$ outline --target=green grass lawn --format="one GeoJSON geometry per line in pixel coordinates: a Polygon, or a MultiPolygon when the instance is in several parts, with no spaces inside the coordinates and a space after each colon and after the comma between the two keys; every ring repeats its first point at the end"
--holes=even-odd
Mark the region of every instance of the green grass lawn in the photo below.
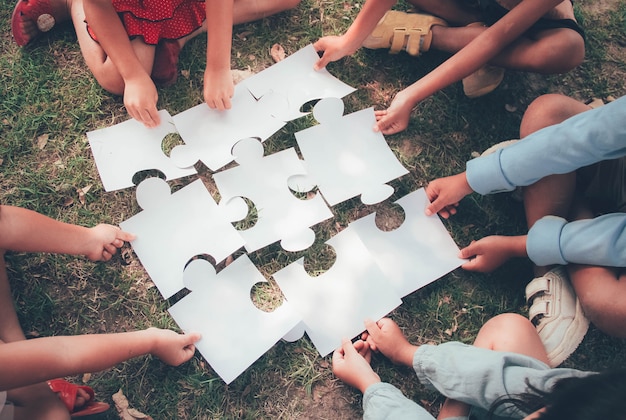
{"type": "MultiPolygon", "coordinates": [[[[24,49],[13,43],[9,24],[13,1],[0,5],[0,203],[32,209],[62,221],[91,226],[101,222],[118,224],[140,211],[132,189],[106,193],[101,185],[85,133],[127,120],[122,100],[103,91],[86,69],[71,26],[63,25],[24,49]]],[[[626,2],[619,0],[596,4],[576,3],[579,20],[587,31],[587,59],[579,68],[565,75],[546,76],[508,71],[498,90],[479,99],[466,99],[458,82],[419,104],[406,131],[386,138],[390,146],[411,173],[391,183],[396,191],[389,202],[427,184],[429,180],[462,171],[467,160],[496,142],[517,137],[520,120],[528,104],[541,93],[562,92],[582,101],[626,94],[626,2]]],[[[87,382],[96,390],[99,399],[111,402],[111,395],[121,388],[133,407],[157,419],[236,418],[304,418],[325,419],[361,417],[360,395],[332,377],[329,357],[321,358],[307,338],[294,343],[280,342],[227,387],[199,355],[181,367],[172,368],[151,357],[140,358],[92,375],[87,382]]],[[[108,263],[93,263],[81,258],[55,255],[10,253],[7,258],[14,298],[23,329],[30,337],[124,331],[152,326],[177,328],[167,311],[172,302],[164,301],[129,248],[108,263]]],[[[414,343],[456,340],[471,343],[483,322],[501,312],[527,313],[523,289],[532,276],[530,262],[516,259],[488,275],[457,270],[404,299],[404,303],[391,314],[414,343]]],[[[358,12],[361,3],[303,0],[299,9],[234,29],[232,68],[257,72],[271,65],[270,46],[279,42],[289,55],[324,35],[343,33],[358,12]]],[[[327,67],[332,74],[358,90],[344,99],[347,114],[369,107],[386,108],[394,94],[431,70],[448,56],[432,51],[417,59],[403,54],[392,56],[383,51],[362,50],[327,67]]],[[[334,206],[335,219],[316,226],[317,242],[306,252],[287,253],[276,244],[249,255],[271,283],[253,291],[258,306],[274,305],[278,289],[270,274],[305,255],[309,272],[328,270],[334,258],[323,243],[351,221],[375,210],[395,214],[387,205],[365,206],[357,199],[334,206]]],[[[507,194],[483,197],[473,194],[462,201],[458,215],[444,222],[459,246],[490,234],[518,234],[525,231],[523,208],[507,194]]],[[[173,115],[201,103],[206,40],[199,38],[186,45],[180,58],[181,75],[175,85],[160,91],[159,107],[173,115]]],[[[601,369],[626,363],[625,341],[609,338],[592,327],[579,349],[563,365],[587,369],[601,369]]],[[[380,356],[372,362],[382,379],[400,387],[405,394],[436,412],[443,398],[419,386],[410,370],[398,368],[380,356]]],[[[310,117],[292,122],[266,142],[266,153],[295,146],[294,133],[314,123],[310,117]]],[[[198,164],[200,175],[210,186],[212,172],[198,164]]],[[[173,189],[183,186],[194,178],[171,182],[173,189]]],[[[116,418],[114,410],[106,416],[116,418]]]]}

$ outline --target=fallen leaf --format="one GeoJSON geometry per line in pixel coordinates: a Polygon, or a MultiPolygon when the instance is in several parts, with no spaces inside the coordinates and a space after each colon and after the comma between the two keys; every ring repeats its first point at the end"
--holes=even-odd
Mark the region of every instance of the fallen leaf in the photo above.
{"type": "Polygon", "coordinates": [[[112,395],[112,399],[114,403],[119,415],[122,420],[152,420],[152,417],[141,412],[135,409],[130,407],[129,403],[126,397],[120,388],[118,392],[112,395]]]}
{"type": "Polygon", "coordinates": [[[84,187],[80,189],[77,189],[77,191],[80,203],[84,205],[86,204],[86,201],[85,197],[87,193],[88,193],[92,186],[91,184],[84,187]]]}
{"type": "Polygon", "coordinates": [[[279,62],[285,59],[286,54],[284,48],[279,44],[275,44],[271,46],[270,54],[272,58],[275,62],[279,62]]]}
{"type": "Polygon", "coordinates": [[[86,384],[87,383],[90,381],[91,377],[91,373],[85,373],[82,378],[82,382],[86,384]]]}
{"type": "Polygon", "coordinates": [[[73,204],[74,203],[74,199],[70,197],[66,197],[64,200],[63,205],[65,207],[67,207],[73,204]]]}
{"type": "Polygon", "coordinates": [[[49,135],[47,134],[42,134],[44,135],[40,135],[37,139],[37,147],[41,150],[45,147],[48,141],[49,137],[49,135]]]}
{"type": "Polygon", "coordinates": [[[509,112],[515,112],[517,109],[518,108],[514,105],[509,104],[505,104],[505,110],[509,112]]]}

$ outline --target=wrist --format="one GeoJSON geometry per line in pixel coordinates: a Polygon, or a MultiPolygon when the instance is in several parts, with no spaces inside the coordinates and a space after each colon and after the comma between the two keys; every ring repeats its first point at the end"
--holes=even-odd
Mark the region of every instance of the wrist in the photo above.
{"type": "Polygon", "coordinates": [[[379,375],[374,372],[372,372],[372,374],[363,379],[363,380],[357,387],[362,394],[364,394],[369,387],[374,384],[382,382],[379,376],[379,375]]]}
{"type": "Polygon", "coordinates": [[[407,344],[403,350],[402,352],[402,356],[401,363],[406,366],[411,367],[413,366],[413,361],[415,353],[419,346],[411,345],[412,344],[407,344]]]}

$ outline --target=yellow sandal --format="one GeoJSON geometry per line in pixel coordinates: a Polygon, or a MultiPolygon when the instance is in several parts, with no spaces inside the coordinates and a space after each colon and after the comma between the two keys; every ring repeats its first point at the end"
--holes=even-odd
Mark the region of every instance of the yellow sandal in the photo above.
{"type": "Polygon", "coordinates": [[[445,21],[432,15],[413,13],[407,13],[393,10],[387,12],[379,22],[373,32],[367,37],[363,43],[363,47],[370,49],[390,48],[390,53],[395,54],[403,50],[413,56],[417,56],[421,53],[429,50],[432,40],[432,34],[431,27],[434,25],[448,26],[445,21]]]}

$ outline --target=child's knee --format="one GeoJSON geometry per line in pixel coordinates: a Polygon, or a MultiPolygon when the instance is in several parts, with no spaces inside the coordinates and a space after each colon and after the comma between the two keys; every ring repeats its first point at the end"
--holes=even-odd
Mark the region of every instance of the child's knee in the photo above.
{"type": "Polygon", "coordinates": [[[543,128],[560,123],[574,115],[589,109],[586,105],[572,98],[559,94],[545,94],[535,99],[528,107],[523,117],[520,127],[520,138],[523,138],[543,128]]]}
{"type": "Polygon", "coordinates": [[[527,318],[521,315],[513,313],[504,313],[496,316],[487,321],[481,328],[475,341],[474,345],[479,347],[492,348],[496,347],[498,342],[506,339],[509,335],[516,336],[524,336],[522,333],[535,331],[535,328],[527,318]]]}

